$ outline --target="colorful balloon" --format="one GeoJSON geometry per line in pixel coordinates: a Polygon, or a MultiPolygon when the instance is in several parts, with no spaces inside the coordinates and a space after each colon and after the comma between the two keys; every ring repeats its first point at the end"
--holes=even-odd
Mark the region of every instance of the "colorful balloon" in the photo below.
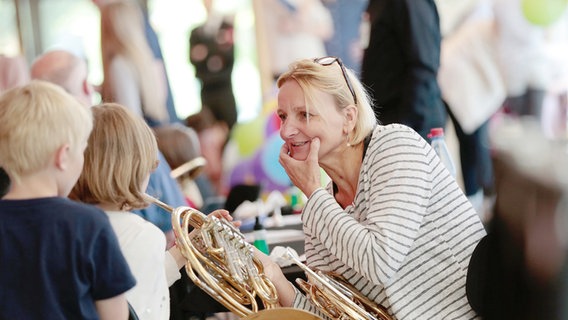
{"type": "Polygon", "coordinates": [[[273,133],[278,132],[279,132],[281,125],[281,121],[276,112],[273,112],[269,114],[268,113],[267,117],[265,133],[267,137],[272,135],[273,133]]]}
{"type": "Polygon", "coordinates": [[[268,178],[268,182],[272,185],[272,190],[287,190],[292,184],[285,170],[280,164],[278,160],[281,148],[284,142],[280,137],[278,132],[275,132],[267,139],[263,147],[260,151],[260,163],[263,173],[268,178]]]}
{"type": "Polygon", "coordinates": [[[266,118],[260,116],[255,119],[249,122],[243,123],[237,123],[233,128],[231,137],[237,145],[239,152],[242,157],[246,157],[251,156],[261,147],[264,141],[265,135],[265,126],[266,118]]]}
{"type": "Polygon", "coordinates": [[[522,10],[525,17],[530,23],[540,26],[547,26],[555,22],[563,15],[568,2],[568,0],[522,0],[522,10]]]}
{"type": "Polygon", "coordinates": [[[256,157],[252,157],[244,160],[235,166],[231,172],[229,179],[229,187],[231,188],[236,185],[243,184],[250,185],[258,183],[258,169],[256,169],[255,161],[257,163],[256,157]]]}

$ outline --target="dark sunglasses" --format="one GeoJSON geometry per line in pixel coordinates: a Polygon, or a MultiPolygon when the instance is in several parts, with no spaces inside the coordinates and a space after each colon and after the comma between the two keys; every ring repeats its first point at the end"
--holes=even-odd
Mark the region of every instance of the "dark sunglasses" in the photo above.
{"type": "Polygon", "coordinates": [[[327,56],[325,57],[315,58],[313,61],[323,66],[328,66],[334,63],[335,62],[337,62],[341,69],[344,78],[348,88],[352,95],[354,102],[355,105],[357,105],[357,100],[355,92],[347,74],[346,68],[339,57],[331,56],[327,56]]]}

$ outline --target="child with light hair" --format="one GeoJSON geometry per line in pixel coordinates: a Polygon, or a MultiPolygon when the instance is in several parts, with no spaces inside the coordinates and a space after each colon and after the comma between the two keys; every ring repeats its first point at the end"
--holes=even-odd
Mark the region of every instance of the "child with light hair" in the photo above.
{"type": "MultiPolygon", "coordinates": [[[[94,128],[88,142],[88,146],[85,152],[85,163],[83,171],[71,194],[71,198],[97,206],[106,212],[116,233],[123,252],[137,281],[137,285],[126,294],[139,319],[169,319],[170,310],[169,295],[169,286],[181,277],[179,270],[187,262],[175,245],[166,252],[166,239],[164,234],[158,227],[130,211],[143,208],[149,205],[145,192],[151,172],[158,166],[158,146],[153,132],[143,119],[122,105],[114,103],[105,103],[91,108],[94,116],[94,128]]],[[[224,210],[218,210],[214,215],[232,220],[228,212],[224,210]]]]}
{"type": "Polygon", "coordinates": [[[33,81],[28,85],[9,90],[0,97],[0,165],[6,172],[12,183],[10,190],[0,202],[0,283],[2,290],[0,297],[0,319],[43,318],[47,315],[55,319],[128,319],[127,301],[124,293],[135,285],[135,280],[120,250],[117,239],[108,219],[100,209],[71,201],[66,198],[81,173],[84,160],[83,155],[92,127],[92,116],[89,110],[58,86],[42,81],[33,81]]]}

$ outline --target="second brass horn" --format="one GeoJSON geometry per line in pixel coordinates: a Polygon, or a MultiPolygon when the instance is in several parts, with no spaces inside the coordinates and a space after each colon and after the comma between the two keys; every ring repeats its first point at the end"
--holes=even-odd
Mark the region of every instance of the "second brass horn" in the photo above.
{"type": "Polygon", "coordinates": [[[243,235],[228,221],[211,216],[207,216],[201,212],[190,207],[180,207],[174,208],[152,197],[147,195],[147,200],[172,213],[172,224],[178,248],[187,261],[185,268],[188,275],[196,285],[241,318],[259,312],[258,299],[262,302],[264,309],[273,309],[278,307],[278,298],[275,287],[269,279],[264,275],[262,263],[253,256],[252,246],[246,242],[243,235]],[[190,226],[196,229],[192,233],[188,232],[190,226]]]}
{"type": "Polygon", "coordinates": [[[345,320],[349,319],[366,320],[393,320],[384,307],[377,304],[366,297],[358,291],[344,279],[340,276],[335,274],[312,270],[301,262],[297,256],[288,249],[286,253],[286,257],[296,264],[306,273],[308,280],[307,282],[302,279],[295,280],[308,297],[313,305],[322,312],[332,319],[345,320]]]}

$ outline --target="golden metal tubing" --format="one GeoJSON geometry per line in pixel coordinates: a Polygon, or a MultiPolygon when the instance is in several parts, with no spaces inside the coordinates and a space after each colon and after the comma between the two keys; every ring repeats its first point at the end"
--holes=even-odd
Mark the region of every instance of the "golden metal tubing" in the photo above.
{"type": "Polygon", "coordinates": [[[179,207],[175,208],[149,195],[145,195],[146,199],[172,214],[172,223],[178,248],[187,261],[185,268],[190,279],[199,287],[234,313],[241,317],[256,313],[260,310],[254,297],[259,297],[263,304],[265,309],[273,309],[278,307],[278,298],[275,287],[263,273],[263,267],[261,262],[253,256],[252,246],[245,241],[243,234],[229,222],[212,216],[207,216],[201,212],[191,207],[179,207]],[[190,226],[196,229],[191,234],[187,232],[190,226]]]}
{"type": "Polygon", "coordinates": [[[385,308],[377,304],[366,297],[359,292],[345,280],[330,273],[326,273],[312,270],[300,261],[297,256],[288,249],[286,255],[289,259],[303,270],[308,275],[308,282],[298,278],[296,281],[303,291],[307,293],[313,305],[332,319],[392,320],[392,318],[387,312],[385,308]]]}

